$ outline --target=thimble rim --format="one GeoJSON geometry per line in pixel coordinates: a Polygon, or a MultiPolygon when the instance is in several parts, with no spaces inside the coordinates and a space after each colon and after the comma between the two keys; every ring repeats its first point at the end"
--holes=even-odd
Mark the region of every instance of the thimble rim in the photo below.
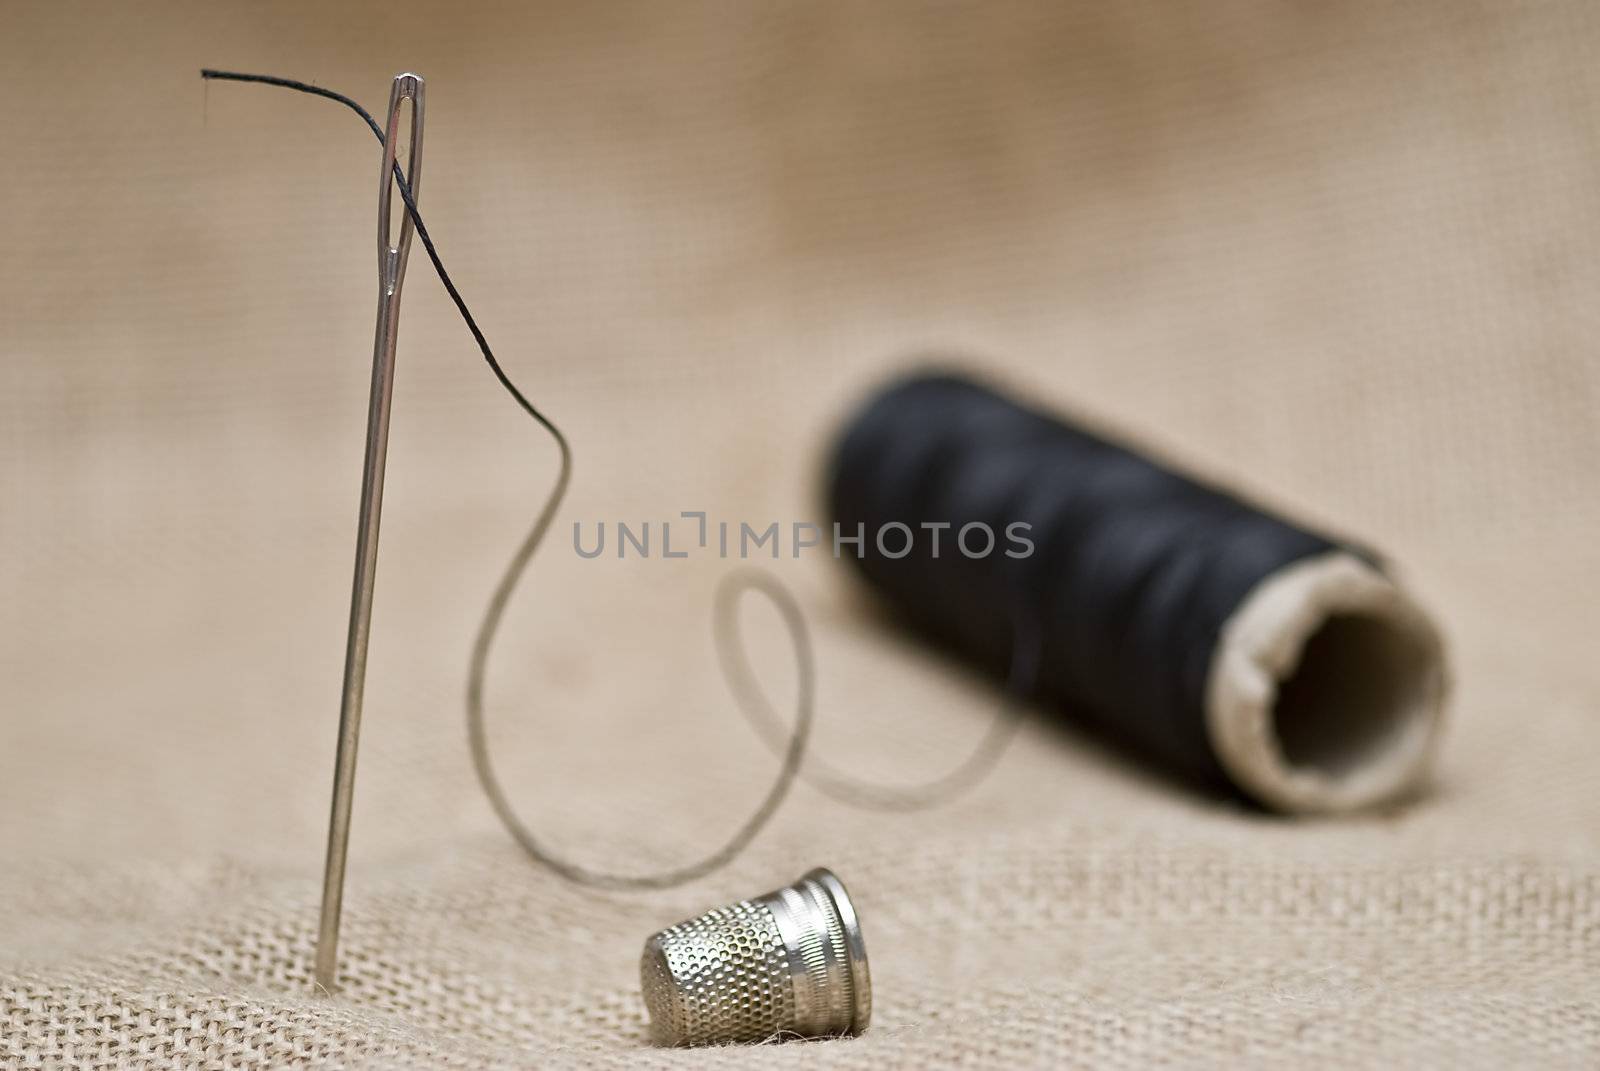
{"type": "Polygon", "coordinates": [[[844,935],[852,986],[853,1000],[852,1019],[848,1033],[859,1034],[867,1028],[870,1022],[872,1009],[871,983],[867,955],[858,917],[847,889],[839,878],[828,868],[816,868],[804,875],[802,881],[813,882],[824,890],[833,904],[839,918],[844,935]]]}

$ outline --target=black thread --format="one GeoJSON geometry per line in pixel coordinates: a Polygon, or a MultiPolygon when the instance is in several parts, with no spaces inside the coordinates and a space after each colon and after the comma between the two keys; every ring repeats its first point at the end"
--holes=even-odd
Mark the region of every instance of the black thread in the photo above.
{"type": "MultiPolygon", "coordinates": [[[[562,859],[547,849],[519,818],[494,773],[485,727],[483,696],[487,660],[508,603],[552,523],[571,481],[572,453],[564,433],[510,380],[443,264],[398,160],[393,175],[411,220],[436,273],[498,382],[527,414],[549,432],[559,450],[559,472],[553,488],[494,589],[476,635],[470,664],[466,702],[469,744],[480,785],[501,823],[532,859],[563,878],[583,885],[613,889],[657,889],[679,885],[709,874],[734,859],[768,823],[799,776],[814,718],[815,680],[814,656],[802,613],[791,595],[773,578],[752,570],[733,574],[720,583],[715,602],[713,632],[721,669],[739,707],[761,736],[783,757],[780,769],[761,804],[721,848],[694,864],[651,875],[620,875],[593,870],[562,859]],[[793,643],[798,671],[797,713],[786,742],[777,717],[750,670],[734,620],[739,597],[750,590],[765,594],[780,612],[793,643]]],[[[802,775],[823,793],[853,806],[909,812],[945,803],[980,783],[1005,751],[1020,717],[1017,705],[1008,698],[976,748],[950,772],[914,786],[887,786],[855,778],[816,762],[802,775]]],[[[201,78],[272,85],[318,96],[343,104],[360,116],[383,146],[385,132],[368,111],[346,95],[302,81],[275,76],[202,69],[201,78]]],[[[1019,696],[1031,690],[1039,648],[1033,630],[1019,631],[1010,658],[1010,695],[1019,696]]]]}
{"type": "MultiPolygon", "coordinates": [[[[966,757],[946,772],[920,782],[901,785],[879,783],[840,771],[814,752],[808,757],[800,775],[810,786],[838,802],[861,809],[891,812],[915,812],[948,803],[979,785],[989,776],[1014,738],[1026,708],[1024,700],[1033,687],[1037,672],[1041,636],[1029,622],[1019,622],[1015,628],[1001,704],[986,730],[966,757]]],[[[785,744],[781,721],[755,680],[726,601],[719,600],[713,622],[715,644],[722,674],[745,717],[770,748],[780,753],[785,744]]]]}
{"type": "Polygon", "coordinates": [[[827,480],[832,519],[853,533],[859,523],[869,533],[858,570],[912,627],[998,674],[1012,661],[1014,621],[1028,619],[1039,627],[1036,691],[1058,709],[1078,715],[1140,752],[1214,783],[1224,778],[1203,721],[1205,688],[1220,628],[1247,594],[1263,579],[1292,562],[1338,548],[1372,556],[1284,521],[1071,424],[1023,406],[979,384],[955,375],[927,373],[900,380],[872,398],[841,431],[827,480]],[[1026,557],[1008,558],[1003,550],[977,559],[952,551],[950,540],[965,524],[987,524],[1007,548],[1004,529],[1015,522],[1027,523],[1035,551],[1026,557]],[[904,558],[889,557],[869,534],[897,521],[922,536],[904,558]],[[925,525],[947,524],[945,552],[935,559],[925,525]]]}
{"type": "MultiPolygon", "coordinates": [[[[398,162],[393,174],[414,226],[436,272],[497,380],[521,408],[550,434],[557,445],[561,461],[558,477],[535,521],[497,583],[476,635],[469,672],[467,703],[469,741],[479,781],[500,821],[531,858],[565,879],[584,885],[614,889],[648,889],[672,887],[711,873],[736,857],[769,821],[792,786],[801,763],[813,719],[814,667],[810,642],[800,610],[788,592],[769,577],[749,573],[727,577],[719,591],[719,604],[732,601],[745,591],[758,590],[770,598],[783,617],[795,648],[799,682],[798,712],[782,766],[762,803],[721,848],[695,864],[657,874],[623,875],[600,872],[561,859],[544,846],[517,816],[493,770],[484,724],[483,689],[487,659],[508,601],[554,518],[570,482],[572,454],[564,433],[511,382],[442,262],[398,162]]],[[[281,77],[204,69],[201,78],[267,84],[315,95],[341,103],[363,118],[382,146],[385,134],[369,112],[351,98],[328,89],[281,77]]]]}

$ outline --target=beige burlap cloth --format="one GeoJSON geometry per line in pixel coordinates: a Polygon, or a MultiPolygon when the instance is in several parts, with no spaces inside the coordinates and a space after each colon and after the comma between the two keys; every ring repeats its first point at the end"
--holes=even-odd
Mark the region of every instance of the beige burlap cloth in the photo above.
{"type": "MultiPolygon", "coordinates": [[[[0,186],[6,208],[0,282],[0,1061],[5,1067],[564,1066],[1593,1066],[1600,1057],[1600,479],[1600,9],[1589,3],[1288,5],[1244,1],[1184,4],[111,5],[6,3],[0,10],[0,186]],[[1035,718],[988,784],[934,815],[864,815],[802,788],[751,852],[724,873],[667,894],[590,894],[532,867],[496,825],[471,776],[462,726],[463,673],[476,614],[554,470],[550,445],[498,392],[418,252],[406,304],[339,1000],[315,999],[308,983],[336,714],[375,292],[373,139],[338,106],[268,88],[201,84],[202,64],[317,79],[381,107],[392,72],[411,67],[430,79],[424,207],[446,257],[514,374],[571,432],[579,462],[567,521],[658,521],[689,509],[750,522],[815,518],[819,455],[844,407],[917,348],[954,347],[1038,397],[1076,407],[1202,470],[1389,550],[1452,641],[1458,693],[1435,784],[1414,808],[1355,821],[1279,821],[1196,796],[1035,718]],[[635,960],[647,933],[696,910],[775,886],[818,864],[836,868],[859,900],[876,983],[875,1026],[859,1040],[687,1053],[646,1047],[635,960]]],[[[517,803],[558,849],[592,866],[643,870],[686,860],[728,836],[774,769],[721,688],[706,629],[713,584],[734,562],[580,560],[566,526],[513,611],[490,685],[494,739],[517,803]]],[[[831,560],[768,562],[808,605],[821,669],[819,748],[859,775],[906,782],[939,772],[979,737],[995,704],[993,688],[884,631],[831,560]]],[[[751,615],[775,695],[792,687],[775,620],[751,615]]]]}

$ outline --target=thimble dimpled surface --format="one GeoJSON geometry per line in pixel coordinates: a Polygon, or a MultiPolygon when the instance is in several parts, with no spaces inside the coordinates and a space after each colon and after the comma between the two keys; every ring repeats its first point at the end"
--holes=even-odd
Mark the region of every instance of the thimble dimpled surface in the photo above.
{"type": "Polygon", "coordinates": [[[661,931],[647,941],[641,961],[641,982],[655,1040],[660,1044],[682,1045],[761,1040],[780,1035],[819,1036],[860,1032],[870,1018],[870,982],[858,924],[847,894],[833,874],[819,870],[776,892],[722,907],[661,931]]]}
{"type": "Polygon", "coordinates": [[[768,907],[743,900],[668,928],[648,941],[641,965],[642,984],[655,1038],[661,1044],[683,1044],[703,1040],[754,1041],[773,1035],[792,1019],[792,995],[788,982],[783,939],[768,907]]]}

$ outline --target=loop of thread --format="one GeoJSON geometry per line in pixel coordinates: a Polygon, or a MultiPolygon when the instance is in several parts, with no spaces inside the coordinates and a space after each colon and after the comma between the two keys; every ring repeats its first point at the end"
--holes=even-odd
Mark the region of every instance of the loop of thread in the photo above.
{"type": "MultiPolygon", "coordinates": [[[[469,744],[477,777],[497,817],[530,858],[562,878],[581,885],[618,890],[660,889],[680,885],[710,874],[735,859],[772,819],[800,773],[814,717],[815,669],[811,643],[799,605],[775,578],[755,572],[733,575],[719,589],[714,631],[721,669],[741,709],[766,740],[782,753],[782,765],[759,805],[722,847],[695,863],[654,874],[619,874],[595,870],[563,859],[547,848],[519,817],[495,774],[485,725],[484,687],[488,658],[511,597],[554,520],[571,481],[573,454],[564,433],[509,378],[441,260],[401,166],[396,162],[393,175],[411,221],[437,275],[499,384],[554,440],[559,454],[559,473],[534,522],[505,569],[490,598],[476,635],[469,669],[466,705],[469,744]],[[796,715],[786,743],[782,740],[777,718],[751,672],[732,617],[737,598],[749,590],[765,594],[783,617],[794,650],[798,681],[796,715]]],[[[983,780],[1009,742],[1017,717],[1008,703],[972,754],[947,775],[907,788],[876,785],[822,767],[811,778],[820,790],[849,804],[893,810],[916,810],[947,801],[983,780]]],[[[370,113],[350,97],[322,87],[283,77],[203,69],[201,78],[273,85],[326,98],[345,105],[363,119],[382,146],[385,133],[370,113]]],[[[1036,644],[1018,641],[1012,661],[1013,692],[1030,691],[1036,644]]]]}

